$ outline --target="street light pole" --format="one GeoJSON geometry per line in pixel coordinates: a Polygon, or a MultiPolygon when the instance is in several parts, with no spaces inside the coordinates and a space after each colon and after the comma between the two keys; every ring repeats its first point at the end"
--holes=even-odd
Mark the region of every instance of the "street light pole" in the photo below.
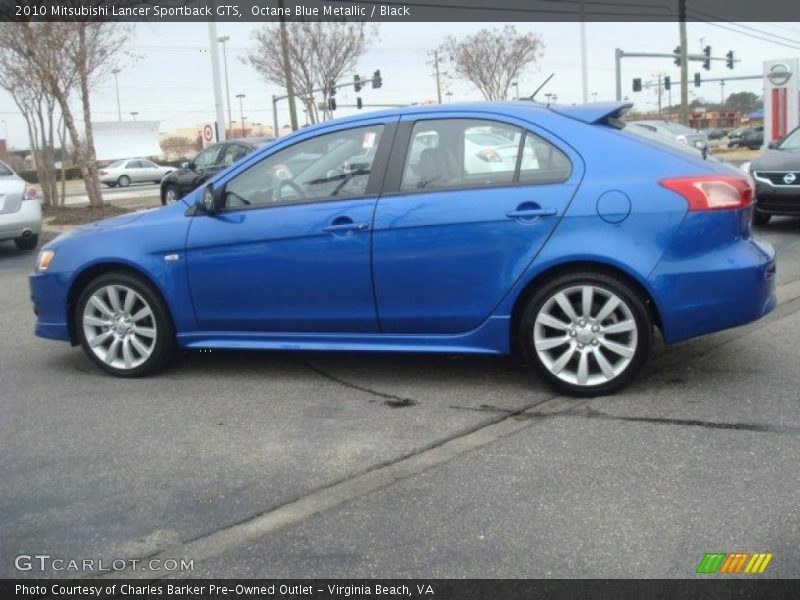
{"type": "Polygon", "coordinates": [[[245,136],[244,129],[243,105],[242,101],[245,96],[246,95],[241,93],[236,95],[236,96],[239,100],[240,104],[240,110],[241,132],[241,136],[244,137],[245,136]]]}
{"type": "Polygon", "coordinates": [[[119,89],[118,80],[118,74],[122,71],[116,67],[111,71],[114,76],[115,82],[116,96],[118,112],[118,121],[122,122],[121,121],[121,109],[119,89]]]}
{"type": "Polygon", "coordinates": [[[226,48],[226,42],[230,40],[230,36],[222,36],[217,39],[222,45],[225,83],[225,87],[228,113],[228,121],[232,122],[230,92],[229,87],[228,68],[226,48]]]}
{"type": "Polygon", "coordinates": [[[289,106],[290,124],[293,131],[297,130],[298,126],[295,102],[295,97],[293,77],[289,55],[289,50],[288,35],[283,8],[284,8],[283,0],[278,0],[278,6],[280,9],[279,24],[282,58],[289,106]]]}

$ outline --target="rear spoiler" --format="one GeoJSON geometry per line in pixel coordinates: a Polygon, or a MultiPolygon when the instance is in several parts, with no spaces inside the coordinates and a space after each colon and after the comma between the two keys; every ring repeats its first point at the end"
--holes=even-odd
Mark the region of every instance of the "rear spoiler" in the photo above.
{"type": "Polygon", "coordinates": [[[633,106],[632,102],[612,102],[590,103],[579,105],[570,106],[556,105],[551,105],[550,110],[564,116],[589,124],[598,124],[619,119],[633,106]]]}

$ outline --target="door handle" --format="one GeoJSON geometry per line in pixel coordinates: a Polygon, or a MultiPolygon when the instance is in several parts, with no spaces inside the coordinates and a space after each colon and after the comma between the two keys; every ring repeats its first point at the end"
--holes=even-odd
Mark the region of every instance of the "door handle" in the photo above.
{"type": "Polygon", "coordinates": [[[516,219],[531,219],[539,217],[556,215],[557,213],[556,209],[538,208],[531,208],[529,209],[520,209],[507,212],[505,217],[516,219]]]}
{"type": "Polygon", "coordinates": [[[368,223],[359,223],[349,222],[347,223],[341,223],[333,224],[326,226],[322,228],[324,232],[333,233],[345,232],[350,231],[357,231],[364,230],[368,228],[368,223]]]}

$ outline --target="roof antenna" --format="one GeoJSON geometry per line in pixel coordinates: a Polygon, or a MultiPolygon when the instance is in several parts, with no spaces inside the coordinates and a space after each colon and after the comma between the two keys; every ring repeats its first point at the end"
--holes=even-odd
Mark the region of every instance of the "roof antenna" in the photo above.
{"type": "Polygon", "coordinates": [[[535,101],[536,96],[554,76],[554,72],[547,77],[544,81],[534,92],[528,99],[531,101],[535,101]]]}

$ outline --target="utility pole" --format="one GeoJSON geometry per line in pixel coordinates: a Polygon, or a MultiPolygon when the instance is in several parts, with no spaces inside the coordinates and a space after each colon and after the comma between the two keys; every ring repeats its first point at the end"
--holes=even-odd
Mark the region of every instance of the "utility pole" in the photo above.
{"type": "Polygon", "coordinates": [[[245,136],[244,128],[243,103],[243,99],[245,96],[245,94],[241,93],[235,96],[239,99],[240,105],[240,109],[241,131],[241,137],[245,136]]]}
{"type": "Polygon", "coordinates": [[[588,77],[587,54],[586,29],[585,10],[584,0],[581,0],[580,5],[580,32],[581,54],[582,88],[582,101],[585,105],[588,101],[588,77]]]}
{"type": "Polygon", "coordinates": [[[122,71],[116,67],[111,71],[114,76],[116,92],[116,96],[118,112],[118,121],[122,122],[121,121],[121,109],[119,89],[118,82],[118,74],[122,71]]]}
{"type": "Polygon", "coordinates": [[[687,40],[686,17],[686,0],[679,0],[679,16],[680,38],[681,74],[681,103],[680,118],[682,124],[688,125],[688,59],[687,40]]]}
{"type": "Polygon", "coordinates": [[[218,39],[215,22],[211,20],[208,24],[209,40],[209,46],[211,58],[216,120],[217,122],[217,137],[218,141],[224,141],[226,138],[226,133],[224,108],[222,98],[222,89],[219,66],[218,39]]]}
{"type": "Polygon", "coordinates": [[[226,98],[227,102],[228,118],[229,123],[232,123],[231,104],[229,85],[228,70],[226,47],[226,42],[230,40],[230,36],[222,36],[217,39],[222,44],[225,84],[226,98]]]}
{"type": "Polygon", "coordinates": [[[433,60],[426,63],[434,66],[434,74],[436,83],[437,93],[437,100],[440,105],[442,102],[441,79],[441,75],[439,67],[439,58],[438,49],[432,51],[433,60]]]}
{"type": "Polygon", "coordinates": [[[662,75],[660,72],[658,75],[658,85],[657,89],[658,99],[658,113],[660,119],[662,115],[662,75]]]}
{"type": "Polygon", "coordinates": [[[289,107],[291,128],[295,132],[298,128],[298,124],[295,103],[294,85],[289,56],[288,37],[284,13],[284,4],[283,0],[278,0],[280,27],[281,45],[283,64],[286,80],[286,84],[289,107]]]}

